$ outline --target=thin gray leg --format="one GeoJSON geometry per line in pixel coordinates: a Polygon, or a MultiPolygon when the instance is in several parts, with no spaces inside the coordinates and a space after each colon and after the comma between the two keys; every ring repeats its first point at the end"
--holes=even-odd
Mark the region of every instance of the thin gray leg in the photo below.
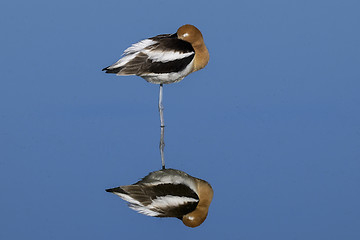
{"type": "Polygon", "coordinates": [[[165,145],[164,138],[164,127],[165,129],[163,113],[164,108],[162,104],[163,94],[163,84],[160,84],[159,101],[159,106],[160,120],[161,124],[160,126],[161,130],[160,145],[159,145],[161,157],[162,165],[162,169],[165,169],[164,150],[165,145]]]}

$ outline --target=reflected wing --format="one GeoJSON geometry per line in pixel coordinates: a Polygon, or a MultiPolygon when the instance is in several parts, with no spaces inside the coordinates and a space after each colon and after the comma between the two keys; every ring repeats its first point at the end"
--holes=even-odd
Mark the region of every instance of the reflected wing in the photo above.
{"type": "Polygon", "coordinates": [[[162,217],[175,217],[180,218],[190,212],[194,211],[199,201],[198,195],[194,191],[184,184],[165,184],[160,183],[156,184],[139,184],[120,187],[106,190],[106,191],[111,192],[119,196],[126,201],[129,202],[129,207],[143,214],[151,216],[162,217]]]}

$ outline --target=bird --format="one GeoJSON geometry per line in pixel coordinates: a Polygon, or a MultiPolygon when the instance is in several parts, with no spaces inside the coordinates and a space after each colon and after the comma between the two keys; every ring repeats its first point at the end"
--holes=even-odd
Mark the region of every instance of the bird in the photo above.
{"type": "Polygon", "coordinates": [[[128,202],[130,208],[142,214],[155,217],[174,217],[180,219],[186,226],[194,228],[202,224],[205,220],[208,214],[209,207],[213,197],[213,190],[210,184],[204,180],[193,177],[182,171],[169,168],[152,172],[139,181],[134,184],[107,189],[106,191],[117,195],[128,202]]]}
{"type": "Polygon", "coordinates": [[[113,73],[117,75],[136,75],[143,78],[150,83],[159,84],[167,84],[181,81],[186,76],[205,67],[209,60],[209,53],[204,42],[203,36],[199,29],[192,25],[188,24],[182,26],[173,34],[162,34],[143,40],[132,45],[124,51],[122,57],[115,63],[102,69],[107,73],[113,73]]]}
{"type": "Polygon", "coordinates": [[[168,84],[178,82],[191,73],[199,70],[205,67],[209,61],[209,53],[204,41],[203,36],[199,29],[194,26],[189,24],[185,24],[179,28],[175,34],[162,34],[146,39],[140,41],[132,45],[126,49],[119,60],[113,64],[102,69],[106,73],[112,73],[120,76],[133,75],[140,76],[148,82],[155,84],[160,84],[159,98],[159,102],[158,106],[160,115],[161,129],[160,146],[159,144],[162,164],[162,168],[165,169],[164,150],[164,127],[165,127],[163,115],[164,108],[162,103],[163,95],[163,84],[168,84]]]}

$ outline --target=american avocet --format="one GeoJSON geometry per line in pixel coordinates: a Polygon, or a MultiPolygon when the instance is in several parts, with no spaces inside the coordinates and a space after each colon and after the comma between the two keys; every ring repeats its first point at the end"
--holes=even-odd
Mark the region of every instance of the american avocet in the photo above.
{"type": "Polygon", "coordinates": [[[161,125],[161,130],[160,149],[163,169],[165,167],[164,156],[163,152],[164,148],[164,130],[163,109],[162,100],[163,84],[167,84],[181,81],[186,76],[205,67],[209,60],[209,54],[204,42],[202,34],[195,26],[187,24],[180,27],[175,34],[164,34],[143,40],[134,44],[125,50],[121,59],[112,65],[102,69],[107,73],[113,73],[119,75],[136,75],[141,77],[151,83],[160,84],[159,102],[159,106],[161,125]]]}
{"type": "Polygon", "coordinates": [[[189,227],[196,227],[203,223],[207,216],[209,207],[213,197],[213,190],[209,183],[203,180],[193,177],[182,171],[173,169],[163,169],[163,170],[152,172],[140,181],[132,185],[122,186],[105,190],[119,196],[129,203],[129,207],[145,215],[157,217],[175,217],[183,221],[184,224],[189,227]]]}
{"type": "Polygon", "coordinates": [[[177,82],[181,80],[189,74],[205,67],[209,60],[209,54],[204,42],[201,32],[194,25],[184,25],[179,28],[175,34],[164,34],[143,40],[134,44],[125,50],[122,58],[112,65],[102,69],[108,73],[114,73],[118,75],[136,75],[140,76],[149,82],[157,84],[165,84],[177,82]]]}

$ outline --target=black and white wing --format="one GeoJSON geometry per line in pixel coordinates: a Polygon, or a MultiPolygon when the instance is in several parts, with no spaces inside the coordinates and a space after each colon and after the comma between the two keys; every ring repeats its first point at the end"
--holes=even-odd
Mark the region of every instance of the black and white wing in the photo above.
{"type": "Polygon", "coordinates": [[[146,39],[134,44],[123,52],[123,57],[114,64],[103,69],[107,73],[115,73],[118,75],[132,75],[145,76],[149,74],[156,74],[180,72],[187,68],[195,56],[195,52],[191,44],[185,41],[178,39],[175,34],[163,34],[152,38],[146,39]]]}
{"type": "Polygon", "coordinates": [[[195,210],[199,201],[198,195],[186,185],[182,184],[158,184],[154,185],[143,184],[122,186],[115,188],[106,190],[107,192],[111,192],[121,197],[121,198],[129,203],[129,207],[138,212],[149,216],[160,217],[176,217],[181,219],[183,215],[185,215],[195,210]]]}

